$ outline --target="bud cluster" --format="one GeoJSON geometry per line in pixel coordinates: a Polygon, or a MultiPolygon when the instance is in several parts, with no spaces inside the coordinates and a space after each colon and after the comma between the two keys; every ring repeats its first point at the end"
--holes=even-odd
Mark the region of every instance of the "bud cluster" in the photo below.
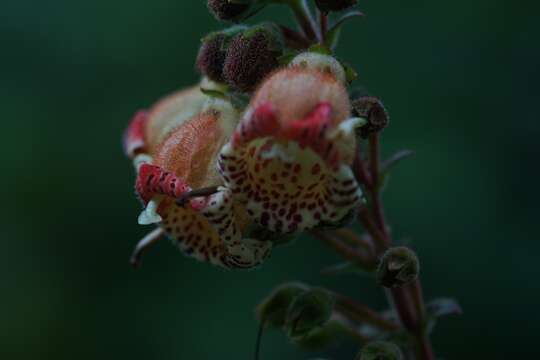
{"type": "Polygon", "coordinates": [[[196,65],[201,72],[212,80],[228,84],[235,90],[246,92],[252,91],[267,75],[279,66],[279,58],[283,53],[283,39],[279,28],[271,23],[265,23],[249,28],[237,26],[220,32],[213,33],[204,38],[198,55],[196,65]]]}

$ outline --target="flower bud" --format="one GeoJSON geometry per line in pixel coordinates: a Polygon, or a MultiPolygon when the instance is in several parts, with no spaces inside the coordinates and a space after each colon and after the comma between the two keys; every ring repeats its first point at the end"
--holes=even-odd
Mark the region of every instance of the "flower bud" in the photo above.
{"type": "Polygon", "coordinates": [[[202,43],[197,56],[196,65],[200,72],[205,75],[210,79],[217,82],[224,82],[223,73],[223,68],[226,56],[228,44],[231,38],[246,28],[245,26],[240,26],[238,25],[222,31],[210,33],[201,40],[202,43]]]}
{"type": "Polygon", "coordinates": [[[265,23],[253,27],[234,37],[231,42],[228,48],[223,70],[224,76],[228,84],[235,88],[245,92],[253,91],[259,83],[270,73],[279,66],[279,62],[278,58],[281,56],[283,48],[283,40],[278,28],[273,24],[269,23],[265,23]]]}
{"type": "Polygon", "coordinates": [[[363,96],[352,102],[353,114],[356,116],[364,118],[369,122],[360,128],[360,136],[367,138],[371,134],[379,132],[388,126],[389,120],[389,116],[382,102],[378,98],[369,96],[363,96]]]}
{"type": "Polygon", "coordinates": [[[400,286],[410,283],[418,277],[419,271],[419,260],[415,253],[407,247],[395,247],[389,249],[382,257],[377,270],[377,278],[379,283],[383,286],[389,288],[400,286]]]}
{"type": "Polygon", "coordinates": [[[205,75],[210,79],[219,82],[223,82],[222,70],[225,59],[226,51],[224,47],[225,39],[225,35],[218,33],[212,33],[203,39],[196,61],[196,65],[200,72],[205,75]]]}
{"type": "Polygon", "coordinates": [[[319,71],[333,75],[340,83],[345,84],[346,80],[346,76],[343,67],[334,57],[327,55],[314,52],[306,52],[298,55],[291,61],[290,66],[299,66],[303,68],[315,69],[319,71]]]}
{"type": "Polygon", "coordinates": [[[319,328],[327,322],[332,315],[334,304],[334,299],[328,291],[321,289],[314,289],[305,292],[296,298],[294,300],[288,308],[285,325],[288,331],[290,337],[296,337],[305,335],[314,330],[319,328]]]}
{"type": "Polygon", "coordinates": [[[317,7],[323,12],[327,13],[331,11],[339,11],[347,9],[347,8],[351,7],[357,3],[357,0],[315,0],[317,7]]]}
{"type": "Polygon", "coordinates": [[[257,316],[260,321],[271,327],[280,327],[284,325],[287,312],[287,310],[296,297],[305,292],[308,291],[308,287],[301,283],[287,283],[278,287],[265,299],[259,304],[256,310],[257,316]]]}
{"type": "Polygon", "coordinates": [[[251,2],[234,2],[230,0],[208,0],[207,4],[208,8],[215,18],[219,20],[232,21],[238,21],[241,17],[247,13],[251,6],[251,2]]]}
{"type": "Polygon", "coordinates": [[[392,343],[384,341],[377,341],[369,343],[362,348],[361,352],[357,356],[356,360],[399,360],[403,359],[403,355],[399,347],[392,343]]]}

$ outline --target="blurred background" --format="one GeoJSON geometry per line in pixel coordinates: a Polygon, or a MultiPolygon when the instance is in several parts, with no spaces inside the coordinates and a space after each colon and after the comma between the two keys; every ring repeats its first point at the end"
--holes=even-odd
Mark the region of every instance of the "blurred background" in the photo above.
{"type": "MultiPolygon", "coordinates": [[[[193,65],[201,36],[225,26],[211,18],[202,1],[162,0],[70,1],[3,0],[0,6],[0,115],[1,153],[5,158],[0,177],[0,231],[3,247],[0,257],[0,359],[251,359],[258,327],[253,314],[256,303],[280,282],[295,280],[336,289],[383,310],[386,305],[382,292],[368,279],[350,276],[323,277],[319,270],[339,258],[316,240],[306,237],[285,248],[279,248],[262,268],[248,272],[228,272],[185,258],[167,242],[160,243],[146,255],[142,269],[134,270],[127,263],[134,245],[148,230],[135,222],[141,207],[133,193],[134,172],[121,150],[121,135],[133,113],[172,91],[199,80],[193,65]]],[[[346,25],[337,55],[357,68],[360,83],[384,100],[391,114],[392,125],[384,132],[383,145],[386,156],[402,148],[415,149],[418,155],[397,167],[385,194],[386,211],[396,238],[414,246],[421,259],[426,297],[452,296],[458,298],[465,311],[463,317],[441,320],[432,337],[437,354],[444,359],[507,359],[534,354],[540,326],[539,238],[538,139],[540,128],[536,107],[540,98],[540,56],[537,2],[485,1],[361,1],[360,8],[368,17],[346,25]]],[[[284,334],[269,331],[263,339],[262,359],[306,359],[318,356],[334,359],[352,359],[357,347],[350,342],[311,354],[289,344],[284,334]]],[[[272,6],[254,19],[271,18],[289,23],[286,9],[272,6]]]]}

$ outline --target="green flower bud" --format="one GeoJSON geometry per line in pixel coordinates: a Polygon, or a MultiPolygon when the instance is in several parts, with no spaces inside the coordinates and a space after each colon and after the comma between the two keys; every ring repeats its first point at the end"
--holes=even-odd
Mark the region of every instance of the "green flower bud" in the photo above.
{"type": "Polygon", "coordinates": [[[308,334],[313,330],[318,329],[326,323],[332,315],[335,299],[328,291],[321,289],[313,289],[305,292],[296,298],[291,304],[287,312],[286,321],[285,325],[288,331],[289,336],[294,338],[308,334]]]}
{"type": "Polygon", "coordinates": [[[369,343],[362,348],[361,352],[357,356],[356,360],[403,360],[403,355],[399,347],[392,343],[383,341],[377,341],[369,343]]]}
{"type": "Polygon", "coordinates": [[[315,0],[317,7],[323,12],[327,13],[331,11],[339,11],[344,10],[355,5],[357,2],[357,0],[315,0]]]}
{"type": "Polygon", "coordinates": [[[354,116],[361,117],[367,119],[368,123],[360,128],[360,137],[367,138],[371,134],[379,132],[389,125],[389,116],[382,102],[377,97],[365,96],[359,98],[351,103],[354,116]]]}
{"type": "Polygon", "coordinates": [[[234,26],[230,28],[222,31],[210,33],[200,41],[202,42],[196,61],[196,65],[200,72],[205,75],[210,79],[217,82],[224,82],[223,69],[227,51],[227,47],[230,39],[240,32],[247,28],[244,26],[234,26]]]}
{"type": "Polygon", "coordinates": [[[208,0],[207,4],[208,8],[215,18],[219,20],[232,21],[236,21],[241,19],[243,15],[247,13],[251,6],[251,1],[239,2],[234,2],[230,0],[208,0]]]}
{"type": "Polygon", "coordinates": [[[253,91],[259,83],[270,73],[279,66],[279,58],[282,54],[283,50],[283,39],[281,33],[276,25],[269,23],[265,23],[253,27],[236,36],[232,39],[227,51],[224,67],[224,76],[228,84],[235,88],[245,92],[253,91]]]}
{"type": "Polygon", "coordinates": [[[281,327],[285,324],[287,311],[289,307],[296,298],[310,289],[307,286],[301,283],[286,283],[278,287],[265,299],[257,307],[256,311],[258,319],[262,322],[264,321],[267,326],[274,327],[281,327]]]}
{"type": "Polygon", "coordinates": [[[377,278],[379,283],[383,286],[389,288],[400,286],[410,283],[417,279],[419,272],[419,260],[415,253],[407,247],[395,247],[389,249],[382,257],[377,270],[377,278]]]}

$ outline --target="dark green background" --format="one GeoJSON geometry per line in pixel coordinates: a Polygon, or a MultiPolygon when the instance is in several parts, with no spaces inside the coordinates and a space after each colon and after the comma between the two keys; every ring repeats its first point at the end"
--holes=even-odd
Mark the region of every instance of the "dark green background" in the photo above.
{"type": "MultiPolygon", "coordinates": [[[[382,309],[385,298],[369,279],[350,277],[321,277],[318,271],[338,258],[320,243],[307,237],[288,247],[278,249],[261,269],[249,272],[225,272],[181,256],[169,243],[161,243],[149,253],[141,270],[132,270],[127,261],[135,242],[149,230],[135,223],[140,207],[133,193],[133,169],[122,153],[120,135],[134,111],[147,106],[166,93],[194,83],[198,78],[193,65],[200,38],[207,32],[221,27],[205,10],[204,1],[169,0],[2,1],[0,5],[0,136],[1,172],[0,359],[251,359],[255,337],[254,305],[275,285],[291,279],[335,288],[382,309]]],[[[395,237],[409,241],[419,252],[426,295],[430,298],[448,294],[461,299],[465,316],[441,321],[432,338],[438,354],[445,359],[512,359],[533,354],[538,345],[540,291],[538,263],[540,247],[538,232],[538,116],[540,69],[538,3],[509,1],[386,1],[364,0],[360,6],[367,18],[347,25],[338,55],[358,68],[359,81],[384,100],[392,115],[391,127],[384,133],[384,154],[406,147],[417,150],[417,156],[396,169],[384,198],[395,237]]],[[[282,334],[270,331],[264,339],[262,359],[306,359],[312,356],[289,344],[282,334]]],[[[335,359],[352,359],[355,346],[349,343],[319,354],[335,359]]],[[[273,7],[262,15],[289,20],[284,9],[273,7]]]]}

